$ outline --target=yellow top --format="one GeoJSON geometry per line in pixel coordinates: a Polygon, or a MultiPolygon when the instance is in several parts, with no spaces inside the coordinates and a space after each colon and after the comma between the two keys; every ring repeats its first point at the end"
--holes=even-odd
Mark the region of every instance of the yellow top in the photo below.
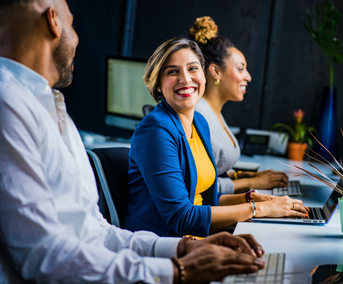
{"type": "Polygon", "coordinates": [[[213,165],[200,138],[193,124],[192,125],[192,135],[191,139],[187,139],[189,144],[195,161],[197,172],[197,179],[196,192],[194,200],[194,205],[202,205],[203,197],[202,199],[201,193],[207,190],[214,183],[216,175],[214,166],[213,165]]]}

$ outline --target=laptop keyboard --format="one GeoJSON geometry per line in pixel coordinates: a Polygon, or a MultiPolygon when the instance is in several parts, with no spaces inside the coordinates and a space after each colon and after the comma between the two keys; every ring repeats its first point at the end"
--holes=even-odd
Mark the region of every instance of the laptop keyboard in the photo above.
{"type": "MultiPolygon", "coordinates": [[[[304,218],[305,217],[290,216],[286,216],[282,218],[286,219],[307,219],[318,220],[323,221],[321,220],[326,220],[323,209],[315,207],[310,207],[309,210],[309,216],[304,218]]],[[[317,223],[321,223],[323,222],[319,222],[317,223]]],[[[313,221],[316,222],[318,221],[313,221]]]]}
{"type": "Polygon", "coordinates": [[[271,254],[265,254],[262,258],[265,262],[265,267],[263,270],[259,270],[258,272],[253,274],[249,274],[231,275],[224,278],[221,284],[236,284],[240,283],[251,284],[283,284],[283,278],[285,259],[285,253],[273,253],[271,254]]]}
{"type": "Polygon", "coordinates": [[[316,208],[316,207],[314,208],[308,208],[310,209],[309,214],[309,219],[314,219],[318,220],[325,219],[323,211],[321,208],[316,208]]]}
{"type": "Polygon", "coordinates": [[[277,187],[272,189],[272,194],[274,195],[281,196],[285,195],[294,196],[301,196],[302,194],[300,183],[298,180],[294,180],[296,181],[289,181],[287,187],[277,187]]]}

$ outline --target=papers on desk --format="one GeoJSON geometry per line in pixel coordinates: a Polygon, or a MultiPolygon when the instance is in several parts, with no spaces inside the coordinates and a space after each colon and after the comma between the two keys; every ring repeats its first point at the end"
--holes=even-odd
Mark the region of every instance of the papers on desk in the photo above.
{"type": "Polygon", "coordinates": [[[233,169],[236,171],[240,170],[241,171],[257,171],[259,169],[260,165],[259,163],[247,162],[242,161],[238,161],[234,164],[233,169]]]}

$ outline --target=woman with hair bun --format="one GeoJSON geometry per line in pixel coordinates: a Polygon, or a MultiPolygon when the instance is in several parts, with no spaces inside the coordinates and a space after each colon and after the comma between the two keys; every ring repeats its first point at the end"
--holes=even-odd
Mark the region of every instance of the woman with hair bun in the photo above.
{"type": "Polygon", "coordinates": [[[222,108],[227,101],[243,101],[248,83],[252,80],[247,68],[247,64],[244,56],[232,43],[229,39],[218,35],[218,28],[214,21],[209,17],[196,18],[194,25],[190,30],[190,36],[199,46],[204,56],[206,63],[205,71],[206,75],[206,86],[205,93],[196,106],[195,110],[203,115],[209,124],[211,135],[211,141],[213,152],[217,167],[218,173],[218,190],[222,193],[234,193],[245,192],[251,189],[263,189],[288,185],[288,176],[284,173],[271,170],[256,172],[235,172],[232,168],[235,163],[239,158],[240,154],[239,144],[226,123],[221,113],[222,108]]]}
{"type": "Polygon", "coordinates": [[[293,216],[305,217],[307,212],[300,200],[291,199],[287,197],[276,198],[272,196],[255,193],[230,195],[217,193],[217,171],[212,152],[209,128],[207,122],[203,116],[194,110],[195,106],[201,98],[205,90],[204,59],[199,47],[194,41],[183,38],[175,38],[160,45],[149,59],[143,79],[150,93],[159,104],[138,125],[132,138],[129,159],[129,173],[130,183],[129,202],[124,221],[124,227],[132,231],[143,230],[153,231],[161,236],[181,236],[186,235],[207,236],[211,232],[223,230],[236,223],[254,217],[270,217],[293,216]]]}

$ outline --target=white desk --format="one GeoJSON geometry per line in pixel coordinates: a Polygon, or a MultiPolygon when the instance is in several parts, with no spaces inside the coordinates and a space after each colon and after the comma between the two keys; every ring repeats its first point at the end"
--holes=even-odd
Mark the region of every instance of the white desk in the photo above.
{"type": "Polygon", "coordinates": [[[85,143],[84,141],[84,145],[86,149],[90,149],[90,150],[98,148],[106,148],[119,147],[123,147],[130,148],[131,144],[127,142],[123,142],[109,141],[110,142],[96,143],[85,143]]]}
{"type": "MultiPolygon", "coordinates": [[[[270,224],[250,222],[239,222],[233,234],[242,234],[251,233],[263,247],[267,253],[282,252],[286,252],[286,260],[291,261],[295,271],[305,271],[310,272],[314,266],[324,264],[343,264],[343,235],[341,231],[339,211],[337,209],[329,224],[324,226],[306,225],[276,224],[270,224]]],[[[305,205],[312,206],[322,206],[331,193],[331,189],[317,181],[306,178],[289,177],[293,179],[299,179],[304,186],[302,199],[305,205]]],[[[268,169],[279,170],[284,170],[291,176],[295,171],[289,169],[285,166],[275,161],[275,157],[265,156],[261,156],[249,157],[243,156],[240,160],[261,163],[260,170],[268,169]]],[[[307,169],[312,169],[304,162],[300,162],[290,161],[286,159],[278,158],[276,159],[289,164],[299,164],[307,169]]],[[[330,170],[320,164],[319,168],[327,174],[331,174],[330,170]]],[[[332,179],[338,182],[338,177],[331,175],[332,179]]]]}
{"type": "Polygon", "coordinates": [[[340,222],[339,213],[337,210],[329,224],[324,226],[304,225],[274,224],[239,222],[236,228],[234,234],[242,234],[251,233],[263,247],[267,253],[282,252],[286,252],[286,260],[290,260],[293,266],[294,271],[305,271],[310,272],[314,266],[324,264],[343,264],[343,235],[340,228],[340,222]]]}
{"type": "Polygon", "coordinates": [[[81,130],[79,130],[79,133],[86,149],[90,149],[90,150],[98,148],[122,147],[124,147],[130,148],[130,140],[124,139],[119,139],[119,137],[117,141],[110,141],[108,137],[102,135],[89,132],[81,130]]]}

